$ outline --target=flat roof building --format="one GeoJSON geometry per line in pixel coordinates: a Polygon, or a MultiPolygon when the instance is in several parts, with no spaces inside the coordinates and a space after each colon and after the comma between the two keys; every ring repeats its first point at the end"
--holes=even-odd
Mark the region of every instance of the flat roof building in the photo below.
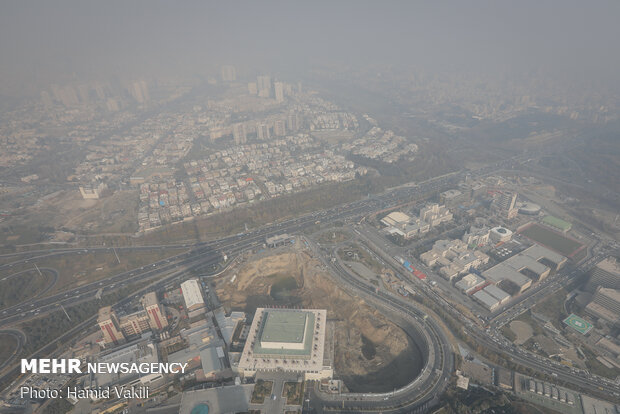
{"type": "Polygon", "coordinates": [[[119,322],[116,315],[111,306],[107,306],[99,309],[97,321],[100,328],[103,334],[103,340],[106,345],[111,344],[117,345],[125,342],[125,337],[121,331],[119,322]]]}
{"type": "Polygon", "coordinates": [[[522,252],[521,251],[520,255],[526,256],[554,270],[561,269],[567,261],[566,257],[547,248],[538,244],[535,244],[522,252]]]}
{"type": "Polygon", "coordinates": [[[460,281],[455,284],[456,287],[461,290],[468,294],[484,284],[485,283],[484,279],[472,273],[471,273],[464,276],[460,281]]]}
{"type": "Polygon", "coordinates": [[[326,318],[326,310],[306,310],[258,308],[255,315],[239,364],[239,369],[243,371],[245,376],[254,376],[257,371],[274,371],[278,370],[298,372],[303,373],[306,379],[316,379],[331,378],[333,372],[331,366],[324,365],[324,349],[326,318]]]}
{"type": "Polygon", "coordinates": [[[149,318],[149,324],[152,330],[161,330],[168,326],[168,323],[164,313],[158,300],[155,292],[148,292],[144,297],[143,301],[143,305],[147,314],[149,318]]]}
{"type": "Polygon", "coordinates": [[[181,288],[187,311],[191,311],[205,307],[205,303],[203,298],[202,291],[198,279],[189,279],[181,284],[181,288]]]}
{"type": "Polygon", "coordinates": [[[400,228],[409,223],[411,219],[407,214],[400,212],[391,212],[381,220],[381,224],[382,223],[387,226],[392,226],[400,228]]]}
{"type": "Polygon", "coordinates": [[[495,298],[482,290],[473,294],[473,297],[476,299],[484,306],[490,311],[492,311],[496,309],[499,305],[499,301],[495,298]]]}
{"type": "Polygon", "coordinates": [[[503,304],[507,302],[510,298],[510,295],[506,292],[494,285],[489,285],[482,290],[498,300],[499,304],[503,304]]]}
{"type": "Polygon", "coordinates": [[[486,279],[496,283],[507,280],[516,285],[518,289],[518,293],[523,292],[531,286],[533,280],[510,267],[501,263],[483,272],[482,274],[486,279]]]}

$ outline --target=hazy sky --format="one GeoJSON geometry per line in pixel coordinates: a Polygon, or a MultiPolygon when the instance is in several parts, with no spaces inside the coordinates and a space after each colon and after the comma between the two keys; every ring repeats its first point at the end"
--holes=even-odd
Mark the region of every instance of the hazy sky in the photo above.
{"type": "Polygon", "coordinates": [[[45,1],[5,0],[0,3],[0,70],[3,86],[22,83],[44,83],[55,79],[92,78],[114,74],[123,76],[156,75],[160,73],[205,73],[229,62],[238,66],[274,70],[285,67],[304,68],[325,63],[346,63],[358,66],[376,62],[398,65],[412,64],[430,69],[443,68],[496,71],[542,68],[562,74],[604,78],[620,83],[620,1],[525,0],[505,1],[316,1],[248,2],[226,1],[45,1]]]}

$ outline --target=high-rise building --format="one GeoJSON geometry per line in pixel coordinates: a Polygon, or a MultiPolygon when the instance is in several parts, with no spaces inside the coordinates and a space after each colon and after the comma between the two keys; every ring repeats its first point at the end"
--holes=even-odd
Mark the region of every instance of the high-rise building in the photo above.
{"type": "Polygon", "coordinates": [[[284,84],[281,82],[275,82],[274,85],[275,96],[276,102],[280,103],[284,101],[284,84]]]}
{"type": "Polygon", "coordinates": [[[168,326],[168,323],[166,318],[157,299],[157,296],[155,292],[150,292],[145,295],[143,304],[149,318],[149,324],[152,330],[161,330],[168,326]]]}
{"type": "Polygon", "coordinates": [[[143,103],[149,100],[149,93],[147,84],[145,80],[140,80],[132,83],[131,87],[129,88],[129,92],[136,101],[140,103],[143,103]]]}
{"type": "Polygon", "coordinates": [[[514,217],[518,214],[518,209],[514,206],[516,205],[517,193],[509,192],[502,192],[499,196],[494,203],[495,207],[500,213],[503,217],[510,219],[514,217]]]}
{"type": "Polygon", "coordinates": [[[238,145],[243,144],[247,142],[247,136],[245,124],[242,123],[238,123],[233,126],[233,136],[235,144],[238,145]]]}
{"type": "Polygon", "coordinates": [[[119,323],[115,313],[110,306],[107,306],[99,309],[98,317],[97,321],[102,331],[105,344],[113,344],[117,345],[125,342],[125,338],[120,329],[119,323]]]}
{"type": "Polygon", "coordinates": [[[586,290],[593,292],[599,287],[615,289],[620,290],[620,264],[615,258],[610,256],[597,264],[590,270],[588,283],[586,285],[586,290]]]}
{"type": "Polygon", "coordinates": [[[285,122],[282,120],[276,120],[274,124],[274,135],[277,136],[284,136],[286,133],[285,122]]]}
{"type": "Polygon", "coordinates": [[[248,86],[248,93],[251,95],[256,95],[258,94],[258,90],[257,83],[255,82],[249,82],[247,86],[248,86]]]}
{"type": "Polygon", "coordinates": [[[597,318],[603,319],[612,324],[620,324],[620,290],[600,287],[598,287],[591,302],[586,306],[585,311],[589,314],[597,318]]]}
{"type": "Polygon", "coordinates": [[[236,70],[234,66],[230,65],[225,65],[221,67],[221,76],[223,81],[228,82],[232,82],[236,80],[236,70]]]}
{"type": "Polygon", "coordinates": [[[264,75],[257,77],[258,96],[267,98],[271,96],[271,80],[270,76],[264,75]]]}
{"type": "Polygon", "coordinates": [[[266,140],[270,139],[270,131],[268,125],[264,124],[260,124],[258,125],[257,126],[257,138],[260,140],[266,140]]]}
{"type": "Polygon", "coordinates": [[[297,113],[290,113],[287,118],[287,127],[288,131],[294,132],[298,131],[301,127],[301,118],[299,114],[297,113]]]}

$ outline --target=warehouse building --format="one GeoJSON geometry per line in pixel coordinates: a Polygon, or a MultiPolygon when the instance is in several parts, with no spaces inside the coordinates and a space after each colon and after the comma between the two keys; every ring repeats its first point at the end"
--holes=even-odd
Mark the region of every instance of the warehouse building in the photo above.
{"type": "Polygon", "coordinates": [[[497,299],[500,305],[504,304],[510,299],[510,295],[506,292],[494,285],[489,285],[482,290],[487,293],[496,299],[497,299]]]}
{"type": "Polygon", "coordinates": [[[481,290],[473,294],[473,297],[481,303],[486,309],[490,311],[494,311],[499,305],[499,301],[495,298],[483,290],[481,290]]]}
{"type": "Polygon", "coordinates": [[[381,223],[387,226],[391,226],[399,228],[403,227],[410,222],[411,218],[407,214],[400,212],[394,212],[390,213],[382,219],[381,218],[381,223]]]}
{"type": "Polygon", "coordinates": [[[186,307],[187,311],[189,312],[200,309],[205,307],[205,304],[202,293],[202,290],[198,279],[194,278],[186,281],[181,284],[181,289],[186,307]]]}

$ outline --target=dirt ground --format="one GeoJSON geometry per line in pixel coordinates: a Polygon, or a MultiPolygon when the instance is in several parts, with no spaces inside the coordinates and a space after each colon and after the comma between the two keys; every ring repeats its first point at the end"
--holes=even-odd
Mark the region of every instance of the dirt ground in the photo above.
{"type": "Polygon", "coordinates": [[[521,345],[527,341],[533,335],[533,331],[532,327],[528,324],[524,322],[515,320],[510,323],[510,329],[514,332],[517,337],[515,341],[514,341],[516,345],[521,345]]]}
{"type": "Polygon", "coordinates": [[[234,309],[241,309],[251,313],[255,311],[256,307],[277,305],[324,309],[328,311],[328,318],[336,323],[334,369],[337,377],[342,379],[350,391],[387,391],[406,384],[417,374],[422,358],[419,351],[402,330],[360,299],[352,296],[337,287],[319,266],[319,262],[302,250],[299,241],[295,248],[275,251],[272,255],[252,257],[243,265],[217,283],[216,291],[224,306],[234,309]],[[288,296],[278,296],[278,301],[269,294],[275,280],[281,280],[282,275],[293,277],[297,283],[297,288],[290,291],[288,296]],[[229,282],[234,274],[238,275],[234,282],[229,282]]]}

